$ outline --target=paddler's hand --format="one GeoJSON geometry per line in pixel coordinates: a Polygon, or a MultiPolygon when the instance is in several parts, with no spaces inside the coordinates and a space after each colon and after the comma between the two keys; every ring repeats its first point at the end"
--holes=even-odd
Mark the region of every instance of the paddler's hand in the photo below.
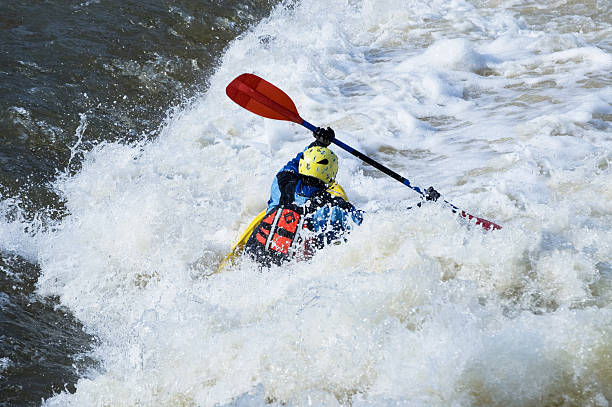
{"type": "Polygon", "coordinates": [[[335,138],[335,134],[333,130],[329,127],[325,128],[317,127],[313,133],[313,134],[315,138],[321,146],[326,147],[328,147],[331,143],[331,141],[335,138]]]}
{"type": "Polygon", "coordinates": [[[425,191],[425,197],[427,201],[437,201],[438,197],[439,199],[441,195],[431,186],[425,191]]]}

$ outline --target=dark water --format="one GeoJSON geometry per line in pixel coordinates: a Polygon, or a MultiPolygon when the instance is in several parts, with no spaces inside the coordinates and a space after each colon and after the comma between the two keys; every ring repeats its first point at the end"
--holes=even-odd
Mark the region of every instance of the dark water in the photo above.
{"type": "MultiPolygon", "coordinates": [[[[70,148],[78,145],[80,151],[103,141],[131,141],[155,138],[163,121],[175,106],[179,106],[206,89],[207,81],[223,51],[230,41],[269,14],[276,0],[231,0],[123,1],[115,0],[51,1],[33,0],[24,2],[0,1],[0,200],[13,202],[16,212],[4,211],[6,217],[23,216],[30,219],[41,213],[51,218],[65,215],[61,199],[48,184],[61,171],[79,171],[79,155],[72,157],[70,148]],[[77,130],[82,119],[88,124],[79,143],[77,130]]],[[[65,388],[72,390],[78,377],[96,363],[85,355],[95,338],[87,334],[68,312],[57,307],[57,300],[36,296],[35,285],[39,271],[38,266],[6,250],[0,253],[0,406],[39,405],[42,399],[65,388]]]]}

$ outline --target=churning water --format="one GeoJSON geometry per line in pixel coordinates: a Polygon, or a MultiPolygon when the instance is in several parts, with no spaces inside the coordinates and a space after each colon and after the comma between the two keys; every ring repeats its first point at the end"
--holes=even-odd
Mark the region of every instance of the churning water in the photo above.
{"type": "MultiPolygon", "coordinates": [[[[210,59],[207,72],[177,82],[192,98],[160,119],[161,104],[115,110],[104,104],[96,110],[76,110],[70,126],[56,125],[65,134],[63,162],[41,187],[7,189],[3,197],[0,242],[3,277],[18,289],[2,288],[2,312],[15,306],[21,287],[36,286],[28,298],[39,306],[32,323],[51,316],[62,328],[49,333],[68,368],[74,362],[67,388],[42,402],[47,406],[227,405],[478,406],[608,406],[612,398],[612,13],[609,1],[495,1],[306,0],[275,5],[251,4],[259,11],[235,18],[250,27],[210,59]],[[263,271],[245,258],[225,273],[213,274],[240,231],[264,208],[275,172],[313,139],[307,131],[294,124],[263,119],[236,106],[224,94],[225,85],[242,72],[254,72],[287,91],[306,120],[334,128],[339,139],[408,177],[415,186],[434,186],[451,203],[504,226],[490,233],[459,220],[449,209],[435,203],[408,210],[419,199],[415,193],[337,148],[340,161],[338,180],[354,204],[367,212],[364,222],[344,244],[327,247],[309,261],[263,271]],[[25,205],[29,194],[49,196],[52,204],[25,205]]],[[[147,69],[120,62],[108,69],[101,61],[99,76],[115,68],[147,84],[147,69]]],[[[0,375],[11,378],[19,353],[3,343],[0,375]]],[[[178,6],[157,10],[158,18],[180,15],[188,25],[189,14],[178,6]]],[[[28,116],[16,98],[10,110],[16,123],[28,116]]],[[[41,371],[21,375],[24,383],[36,383],[41,371]]],[[[170,60],[186,63],[179,46],[170,60]]],[[[104,1],[89,5],[99,13],[106,12],[104,1]]],[[[150,68],[162,77],[171,64],[150,68]]],[[[123,97],[107,89],[103,97],[123,97]]]]}

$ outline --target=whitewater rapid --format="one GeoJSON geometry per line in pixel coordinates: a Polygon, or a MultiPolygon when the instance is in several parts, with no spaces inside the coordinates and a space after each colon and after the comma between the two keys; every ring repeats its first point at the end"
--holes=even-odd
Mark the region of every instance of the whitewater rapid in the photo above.
{"type": "Polygon", "coordinates": [[[97,339],[92,356],[101,363],[80,378],[75,394],[64,392],[44,401],[45,406],[227,405],[486,406],[572,405],[608,406],[612,398],[612,169],[611,19],[609,2],[533,1],[306,1],[284,3],[227,49],[206,93],[187,107],[171,113],[156,141],[131,144],[103,143],[84,153],[82,169],[75,175],[60,175],[52,185],[65,202],[67,216],[31,236],[6,227],[4,249],[17,251],[41,265],[38,293],[57,297],[97,339]],[[225,95],[225,86],[243,71],[258,74],[288,92],[304,118],[317,126],[331,126],[339,139],[404,175],[416,186],[434,186],[449,202],[504,226],[491,234],[465,224],[446,208],[436,204],[405,210],[420,200],[416,193],[340,150],[339,181],[353,204],[368,214],[346,243],[325,248],[310,261],[262,271],[246,259],[222,274],[213,274],[239,233],[265,205],[275,172],[313,139],[299,125],[262,119],[233,104],[225,95]]]}

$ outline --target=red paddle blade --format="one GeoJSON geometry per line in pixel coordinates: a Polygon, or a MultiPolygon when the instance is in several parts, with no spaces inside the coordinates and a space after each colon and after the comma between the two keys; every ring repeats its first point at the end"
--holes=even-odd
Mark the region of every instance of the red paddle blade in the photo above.
{"type": "Polygon", "coordinates": [[[245,73],[235,78],[227,87],[226,92],[227,96],[242,107],[254,113],[267,118],[279,120],[285,120],[302,124],[303,120],[299,115],[294,103],[288,95],[275,86],[261,78],[253,74],[245,73]]]}
{"type": "Polygon", "coordinates": [[[499,225],[495,223],[482,218],[476,217],[464,211],[461,211],[460,214],[463,217],[469,220],[476,219],[476,225],[480,225],[482,227],[486,230],[492,230],[501,229],[503,228],[499,225]]]}

